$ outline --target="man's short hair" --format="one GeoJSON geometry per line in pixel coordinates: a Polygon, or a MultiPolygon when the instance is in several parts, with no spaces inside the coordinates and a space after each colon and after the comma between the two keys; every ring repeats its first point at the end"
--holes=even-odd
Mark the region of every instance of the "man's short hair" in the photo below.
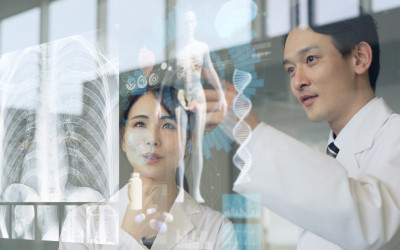
{"type": "MultiPolygon", "coordinates": [[[[379,74],[380,66],[380,49],[376,23],[370,14],[364,13],[355,18],[349,19],[342,21],[321,26],[311,25],[310,27],[314,32],[331,36],[335,47],[339,50],[343,57],[350,55],[351,51],[361,42],[363,41],[369,44],[372,49],[372,61],[368,72],[371,86],[373,91],[375,91],[377,78],[379,74]]],[[[283,37],[284,46],[285,45],[288,34],[283,37]]]]}

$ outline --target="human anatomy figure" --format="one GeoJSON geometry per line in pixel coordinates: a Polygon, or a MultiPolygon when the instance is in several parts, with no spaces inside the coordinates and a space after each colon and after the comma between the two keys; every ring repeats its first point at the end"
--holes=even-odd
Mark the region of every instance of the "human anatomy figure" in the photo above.
{"type": "MultiPolygon", "coordinates": [[[[202,145],[202,138],[204,134],[206,119],[206,113],[207,109],[205,96],[201,81],[202,75],[215,88],[219,96],[215,109],[226,113],[227,106],[222,87],[217,74],[212,64],[207,44],[203,42],[196,40],[194,36],[194,32],[197,25],[196,17],[194,11],[187,11],[184,15],[184,33],[182,46],[179,46],[176,54],[177,66],[177,75],[181,90],[178,93],[178,98],[184,108],[195,113],[195,119],[194,128],[191,129],[196,139],[192,147],[192,164],[194,184],[193,197],[199,202],[205,202],[200,192],[200,183],[203,166],[202,145]]],[[[181,171],[181,180],[183,175],[183,171],[181,171]]]]}

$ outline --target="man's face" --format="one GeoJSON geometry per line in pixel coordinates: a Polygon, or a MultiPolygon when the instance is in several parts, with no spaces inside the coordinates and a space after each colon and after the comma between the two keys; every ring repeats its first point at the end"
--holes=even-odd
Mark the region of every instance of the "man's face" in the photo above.
{"type": "Polygon", "coordinates": [[[294,95],[302,105],[309,119],[314,122],[328,121],[328,123],[337,123],[338,120],[342,119],[346,120],[351,112],[354,105],[354,101],[358,91],[355,81],[354,60],[353,53],[345,58],[341,54],[334,45],[330,36],[317,33],[308,28],[304,29],[297,28],[289,33],[284,50],[284,66],[290,77],[291,89],[294,95]]]}

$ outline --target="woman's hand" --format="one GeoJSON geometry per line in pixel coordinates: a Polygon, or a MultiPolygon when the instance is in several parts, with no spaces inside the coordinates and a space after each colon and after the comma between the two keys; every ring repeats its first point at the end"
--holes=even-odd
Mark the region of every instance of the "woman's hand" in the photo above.
{"type": "MultiPolygon", "coordinates": [[[[139,242],[141,241],[143,237],[151,237],[157,234],[160,229],[157,230],[155,226],[156,223],[153,221],[162,221],[162,216],[157,210],[157,206],[153,202],[154,197],[160,193],[159,188],[153,188],[152,182],[148,182],[143,184],[143,206],[141,210],[137,210],[131,209],[129,203],[125,212],[122,225],[121,227],[139,242]]],[[[129,197],[131,201],[133,197],[129,197]]]]}

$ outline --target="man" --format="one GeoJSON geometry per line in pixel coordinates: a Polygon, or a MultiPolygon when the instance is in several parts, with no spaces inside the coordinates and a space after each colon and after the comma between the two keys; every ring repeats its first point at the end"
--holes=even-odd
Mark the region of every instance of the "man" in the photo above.
{"type": "Polygon", "coordinates": [[[400,249],[400,116],[392,111],[381,98],[376,98],[374,94],[375,84],[379,71],[379,46],[375,23],[370,15],[363,15],[357,18],[322,27],[297,28],[291,31],[284,41],[285,43],[283,64],[290,77],[291,90],[302,106],[310,120],[314,122],[327,121],[331,128],[329,139],[328,155],[317,152],[296,140],[258,120],[251,111],[247,121],[254,131],[247,145],[252,157],[252,164],[248,169],[243,170],[234,185],[234,190],[240,193],[261,193],[262,204],[304,229],[299,238],[298,249],[400,249]]]}

